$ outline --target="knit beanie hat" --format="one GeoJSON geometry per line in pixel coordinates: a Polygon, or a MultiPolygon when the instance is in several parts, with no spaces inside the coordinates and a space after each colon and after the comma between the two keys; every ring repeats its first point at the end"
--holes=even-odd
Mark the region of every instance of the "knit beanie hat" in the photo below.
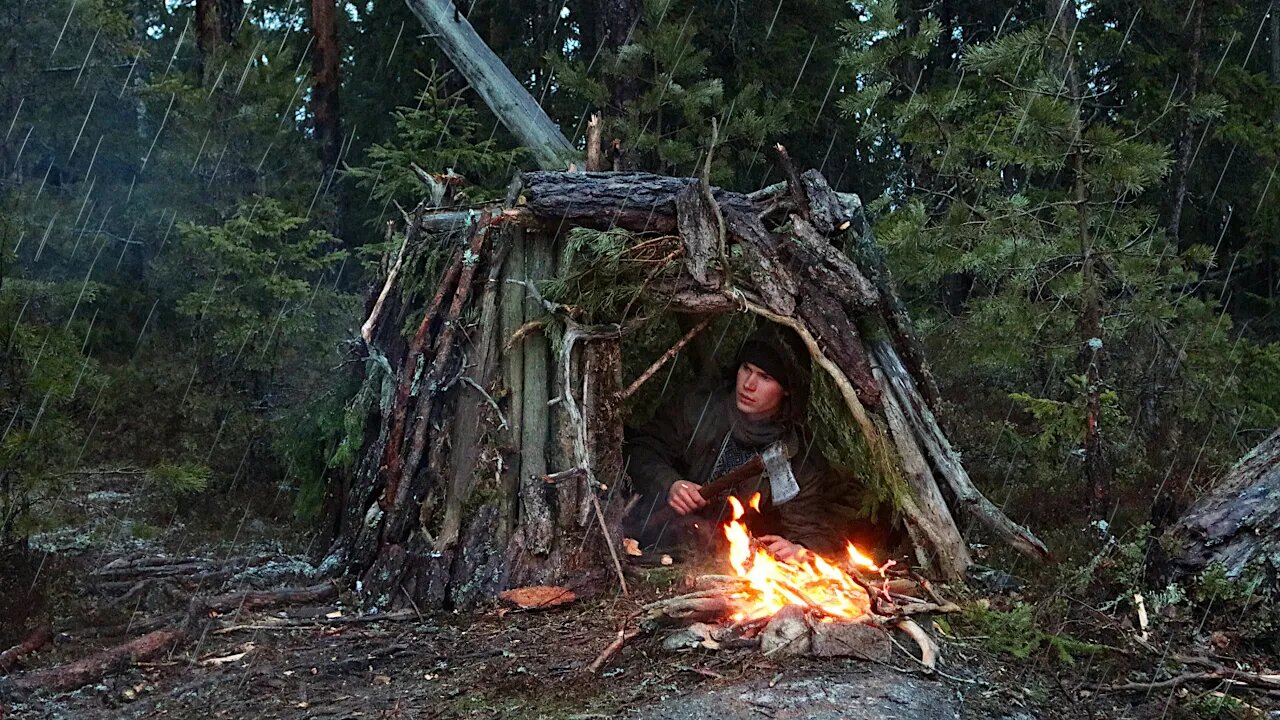
{"type": "Polygon", "coordinates": [[[808,401],[810,358],[808,350],[798,336],[790,329],[779,326],[775,329],[762,329],[755,332],[744,344],[738,356],[738,365],[749,363],[759,368],[778,381],[780,385],[791,394],[792,412],[802,412],[808,401]]]}
{"type": "Polygon", "coordinates": [[[762,340],[753,338],[747,341],[739,354],[738,365],[749,363],[759,368],[776,380],[784,389],[791,391],[795,383],[794,370],[777,347],[762,340]]]}

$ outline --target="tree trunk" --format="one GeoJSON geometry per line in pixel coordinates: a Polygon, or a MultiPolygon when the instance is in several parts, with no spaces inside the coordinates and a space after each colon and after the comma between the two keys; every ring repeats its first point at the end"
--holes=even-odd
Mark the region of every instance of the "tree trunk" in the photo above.
{"type": "Polygon", "coordinates": [[[244,0],[196,0],[196,19],[197,73],[206,85],[215,79],[219,71],[208,62],[219,49],[232,43],[243,17],[244,7],[244,0]]]}
{"type": "MultiPolygon", "coordinates": [[[[599,0],[597,19],[599,26],[597,33],[603,50],[616,54],[620,48],[630,43],[640,17],[640,0],[599,0]]],[[[609,113],[618,116],[622,116],[630,104],[638,97],[640,89],[638,79],[630,77],[621,77],[613,75],[609,84],[609,113]]]]}
{"type": "MultiPolygon", "coordinates": [[[[1205,15],[1203,0],[1192,0],[1192,33],[1190,45],[1186,51],[1190,66],[1187,72],[1186,86],[1181,103],[1187,107],[1183,112],[1176,147],[1175,163],[1171,178],[1172,191],[1169,198],[1168,220],[1166,226],[1166,235],[1173,249],[1179,248],[1182,213],[1188,190],[1191,162],[1194,149],[1197,124],[1193,121],[1190,106],[1197,98],[1202,72],[1202,56],[1204,49],[1205,15]]],[[[1276,61],[1273,53],[1273,67],[1276,61]]]]}
{"type": "Polygon", "coordinates": [[[315,137],[319,150],[319,157],[325,173],[331,173],[337,168],[342,142],[341,120],[339,111],[340,65],[340,50],[337,37],[336,6],[334,0],[311,0],[311,13],[313,38],[312,47],[312,91],[311,104],[315,137]]]}
{"type": "Polygon", "coordinates": [[[1173,567],[1186,574],[1198,573],[1214,565],[1220,565],[1230,579],[1238,579],[1254,568],[1267,574],[1273,584],[1280,568],[1280,429],[1240,459],[1213,491],[1196,502],[1170,530],[1168,536],[1174,547],[1171,556],[1173,567]]]}
{"type": "MultiPolygon", "coordinates": [[[[1269,3],[1268,11],[1270,51],[1269,80],[1274,85],[1280,85],[1280,3],[1273,0],[1269,3]]],[[[1274,118],[1275,122],[1280,123],[1280,108],[1276,108],[1274,118]]]]}
{"type": "Polygon", "coordinates": [[[1072,107],[1070,156],[1071,176],[1071,196],[1076,209],[1081,269],[1080,309],[1077,324],[1081,345],[1077,358],[1085,383],[1084,473],[1089,502],[1095,512],[1104,512],[1110,500],[1111,468],[1103,435],[1102,416],[1103,369],[1106,352],[1102,322],[1104,312],[1101,282],[1098,276],[1098,262],[1091,225],[1091,207],[1085,167],[1084,124],[1081,77],[1074,42],[1076,27],[1079,21],[1074,0],[1047,0],[1046,7],[1057,42],[1049,46],[1049,63],[1059,69],[1062,89],[1072,107]]]}

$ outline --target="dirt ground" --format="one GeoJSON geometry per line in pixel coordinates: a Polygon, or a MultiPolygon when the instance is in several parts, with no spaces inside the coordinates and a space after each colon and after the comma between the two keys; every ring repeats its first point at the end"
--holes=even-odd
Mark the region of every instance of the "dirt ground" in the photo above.
{"type": "MultiPolygon", "coordinates": [[[[645,601],[684,592],[681,567],[635,568],[633,593],[628,598],[609,594],[541,612],[492,607],[476,613],[360,615],[346,593],[327,603],[249,612],[230,612],[208,619],[199,638],[164,657],[141,663],[70,693],[18,692],[0,678],[0,718],[460,718],[634,718],[644,720],[699,718],[907,718],[927,720],[992,718],[1004,720],[1098,718],[1133,719],[1280,716],[1255,699],[1253,715],[1205,714],[1182,687],[1129,694],[1099,694],[1091,688],[1129,678],[1154,663],[1130,657],[1128,664],[1090,658],[1073,667],[1040,655],[1024,658],[995,653],[979,638],[944,622],[933,627],[943,648],[938,672],[926,672],[901,648],[883,664],[845,659],[768,659],[755,650],[670,652],[662,649],[662,632],[638,635],[594,675],[585,669],[614,638],[622,621],[645,601]]],[[[101,474],[85,477],[75,503],[75,518],[88,541],[73,533],[37,538],[43,570],[56,576],[41,599],[57,633],[53,645],[25,659],[25,669],[48,667],[137,636],[132,628],[177,607],[162,592],[134,593],[124,607],[91,578],[112,559],[164,555],[211,562],[260,555],[252,572],[226,575],[199,592],[224,592],[254,583],[274,586],[308,584],[318,580],[305,562],[305,540],[256,510],[227,507],[224,528],[197,528],[173,519],[163,527],[133,478],[101,474]],[[155,535],[118,530],[138,524],[167,528],[155,535]]],[[[22,632],[11,615],[5,647],[22,632]]]]}

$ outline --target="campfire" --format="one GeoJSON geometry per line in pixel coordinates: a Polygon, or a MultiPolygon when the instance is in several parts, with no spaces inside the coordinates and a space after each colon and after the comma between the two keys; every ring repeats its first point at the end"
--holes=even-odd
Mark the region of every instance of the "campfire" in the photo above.
{"type": "Polygon", "coordinates": [[[751,535],[743,520],[744,508],[736,498],[730,498],[732,517],[722,529],[728,542],[728,564],[733,574],[698,576],[693,592],[652,603],[642,608],[642,629],[677,628],[664,640],[664,648],[675,651],[693,648],[720,649],[757,647],[767,655],[845,656],[879,660],[887,658],[893,649],[892,629],[900,629],[920,647],[919,661],[930,668],[936,663],[937,645],[910,616],[925,613],[955,611],[957,606],[941,598],[927,580],[889,561],[879,565],[850,543],[841,558],[825,558],[812,552],[784,561],[775,557],[751,535]]]}

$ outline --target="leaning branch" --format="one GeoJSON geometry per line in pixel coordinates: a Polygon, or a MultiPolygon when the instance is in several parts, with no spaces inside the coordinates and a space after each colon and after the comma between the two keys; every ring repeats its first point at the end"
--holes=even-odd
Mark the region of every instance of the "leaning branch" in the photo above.
{"type": "Polygon", "coordinates": [[[461,15],[449,0],[406,0],[406,4],[428,30],[440,47],[498,118],[534,156],[540,167],[550,170],[563,170],[578,159],[578,152],[537,102],[479,36],[466,18],[461,15]]]}

